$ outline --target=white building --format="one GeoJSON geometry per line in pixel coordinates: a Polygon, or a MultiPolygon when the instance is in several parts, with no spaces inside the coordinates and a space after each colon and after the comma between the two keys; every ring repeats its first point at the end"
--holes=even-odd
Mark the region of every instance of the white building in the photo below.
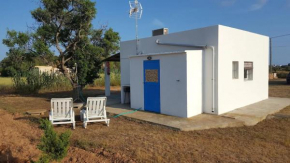
{"type": "Polygon", "coordinates": [[[151,111],[164,114],[182,117],[191,117],[202,113],[221,114],[251,104],[264,100],[268,98],[268,77],[269,37],[221,25],[208,27],[165,35],[155,36],[139,40],[138,56],[136,53],[136,40],[121,42],[121,85],[122,87],[121,100],[124,104],[126,93],[123,91],[130,86],[130,99],[132,108],[140,108],[146,111],[151,111]]]}
{"type": "MultiPolygon", "coordinates": [[[[34,67],[40,74],[47,73],[49,75],[53,74],[58,75],[63,73],[59,71],[61,70],[60,69],[55,67],[49,66],[34,66],[34,67]]],[[[72,73],[72,69],[68,68],[67,69],[69,73],[72,73]]]]}
{"type": "Polygon", "coordinates": [[[38,70],[41,75],[43,73],[52,74],[60,71],[59,70],[58,68],[55,68],[51,66],[35,66],[34,68],[38,70]]]}

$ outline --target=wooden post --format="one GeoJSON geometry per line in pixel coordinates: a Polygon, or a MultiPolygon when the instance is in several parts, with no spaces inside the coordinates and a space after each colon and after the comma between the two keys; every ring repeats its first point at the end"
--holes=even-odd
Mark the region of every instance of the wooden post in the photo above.
{"type": "Polygon", "coordinates": [[[270,38],[270,74],[272,74],[272,38],[270,38]]]}
{"type": "Polygon", "coordinates": [[[109,62],[105,62],[105,96],[110,96],[110,63],[109,62]]]}

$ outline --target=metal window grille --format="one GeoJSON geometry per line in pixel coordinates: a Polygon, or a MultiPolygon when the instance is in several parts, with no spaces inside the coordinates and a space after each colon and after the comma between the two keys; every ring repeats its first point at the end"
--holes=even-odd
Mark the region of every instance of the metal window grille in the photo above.
{"type": "Polygon", "coordinates": [[[145,81],[148,82],[158,82],[158,70],[152,69],[154,70],[146,70],[145,73],[145,81]]]}
{"type": "Polygon", "coordinates": [[[244,79],[247,80],[253,80],[253,62],[244,62],[244,79]]]}

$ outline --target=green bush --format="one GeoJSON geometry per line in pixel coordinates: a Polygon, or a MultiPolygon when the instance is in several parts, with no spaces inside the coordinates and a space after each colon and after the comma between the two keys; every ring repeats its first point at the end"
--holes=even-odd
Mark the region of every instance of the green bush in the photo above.
{"type": "Polygon", "coordinates": [[[43,73],[40,74],[37,70],[32,70],[28,72],[27,73],[24,78],[21,74],[17,73],[13,78],[13,84],[16,91],[20,93],[36,93],[40,91],[50,91],[67,90],[71,90],[72,88],[71,84],[70,83],[67,78],[63,75],[59,75],[43,73]]]}
{"type": "Polygon", "coordinates": [[[55,132],[52,125],[50,121],[46,119],[44,121],[43,118],[40,122],[40,128],[44,130],[44,134],[42,138],[41,137],[41,142],[38,146],[38,147],[43,153],[43,154],[39,160],[38,162],[46,162],[52,160],[60,161],[61,160],[67,155],[67,153],[69,146],[69,141],[71,133],[67,131],[67,132],[62,133],[59,135],[55,132]]]}
{"type": "MultiPolygon", "coordinates": [[[[121,77],[120,73],[116,72],[111,72],[110,76],[110,80],[111,86],[120,86],[121,77]]],[[[93,87],[94,86],[101,87],[105,86],[105,74],[103,73],[99,75],[100,77],[94,81],[93,87]]]]}
{"type": "Polygon", "coordinates": [[[290,72],[284,71],[280,71],[282,72],[277,72],[277,77],[280,78],[286,78],[289,73],[290,72]]]}

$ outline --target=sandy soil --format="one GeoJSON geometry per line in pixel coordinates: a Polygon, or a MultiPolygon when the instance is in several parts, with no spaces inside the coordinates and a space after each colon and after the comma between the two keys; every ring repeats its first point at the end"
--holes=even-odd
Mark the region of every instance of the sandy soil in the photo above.
{"type": "Polygon", "coordinates": [[[0,110],[0,152],[1,150],[0,158],[1,162],[6,162],[4,161],[9,160],[11,162],[24,162],[31,159],[37,159],[40,153],[40,151],[36,149],[36,145],[38,141],[41,134],[40,135],[39,129],[15,119],[17,116],[9,114],[6,112],[2,110],[0,110]]]}
{"type": "MultiPolygon", "coordinates": [[[[164,127],[134,120],[122,117],[116,118],[111,118],[110,128],[102,123],[89,124],[87,130],[81,127],[82,124],[78,122],[76,130],[72,131],[71,145],[68,155],[62,162],[170,162],[270,162],[281,163],[290,162],[290,106],[261,122],[255,126],[219,129],[213,129],[201,131],[183,132],[174,130],[164,127]]],[[[39,142],[42,131],[38,129],[37,124],[33,122],[33,117],[23,115],[25,110],[38,109],[49,109],[50,104],[48,100],[52,97],[67,97],[67,92],[60,93],[48,93],[35,96],[5,95],[0,96],[0,162],[6,162],[7,158],[11,162],[25,162],[31,159],[36,160],[40,155],[41,152],[35,147],[39,142]]],[[[278,97],[290,97],[290,87],[278,82],[278,84],[271,84],[269,91],[270,95],[278,97]]],[[[103,90],[97,90],[91,89],[84,92],[85,96],[91,96],[103,93],[103,90]]],[[[59,133],[71,129],[71,125],[62,125],[54,127],[59,133]]]]}
{"type": "MultiPolygon", "coordinates": [[[[30,160],[37,160],[40,155],[41,155],[41,151],[37,149],[37,144],[39,143],[42,131],[34,125],[27,123],[22,123],[25,121],[22,117],[18,115],[14,115],[10,114],[3,110],[0,110],[0,162],[30,162],[30,160]]],[[[72,146],[69,150],[68,155],[62,162],[88,162],[86,163],[95,162],[111,162],[107,158],[99,156],[91,152],[86,151],[72,146]]]]}

